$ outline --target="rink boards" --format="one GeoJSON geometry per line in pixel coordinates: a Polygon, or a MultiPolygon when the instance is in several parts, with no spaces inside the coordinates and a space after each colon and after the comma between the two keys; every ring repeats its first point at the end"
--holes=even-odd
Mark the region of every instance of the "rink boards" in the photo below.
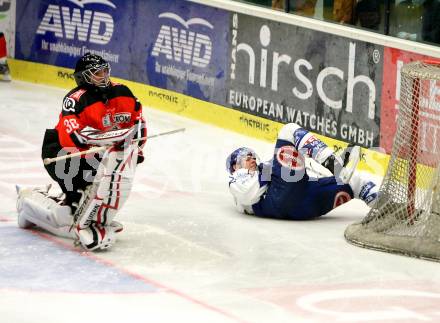
{"type": "MultiPolygon", "coordinates": [[[[153,108],[191,118],[252,137],[271,142],[275,142],[279,130],[284,124],[231,109],[172,91],[130,81],[113,78],[114,81],[126,84],[141,101],[144,106],[153,108]]],[[[75,85],[72,74],[73,70],[49,65],[18,60],[9,60],[13,77],[21,80],[70,89],[75,85]]],[[[389,158],[386,154],[369,149],[363,149],[363,158],[358,168],[377,174],[384,174],[389,158]]],[[[338,151],[348,144],[339,140],[316,134],[319,138],[338,151]]]]}
{"type": "MultiPolygon", "coordinates": [[[[118,0],[80,4],[74,1],[37,1],[21,0],[16,3],[11,21],[15,22],[14,59],[10,60],[13,78],[66,88],[74,87],[72,71],[77,59],[87,51],[98,53],[110,62],[114,79],[129,85],[144,105],[198,120],[253,137],[273,142],[283,124],[294,122],[314,133],[337,151],[350,142],[366,148],[360,168],[376,174],[384,174],[397,125],[397,114],[400,98],[400,69],[407,62],[440,55],[439,49],[431,46],[404,41],[342,26],[238,3],[223,5],[221,0],[212,1],[209,6],[200,1],[149,1],[137,1],[129,2],[118,0]]],[[[422,120],[422,129],[437,129],[436,116],[422,120]]],[[[437,146],[425,147],[428,153],[437,153],[437,146]]],[[[432,90],[440,92],[440,85],[434,85],[432,90]]]]}

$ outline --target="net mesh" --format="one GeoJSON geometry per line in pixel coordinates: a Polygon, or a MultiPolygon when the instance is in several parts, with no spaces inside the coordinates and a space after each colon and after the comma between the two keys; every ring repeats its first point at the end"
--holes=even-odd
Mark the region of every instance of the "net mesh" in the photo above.
{"type": "Polygon", "coordinates": [[[410,63],[403,66],[401,72],[400,99],[396,133],[387,171],[380,189],[378,201],[362,221],[351,225],[345,230],[345,238],[350,242],[359,246],[421,258],[440,261],[440,62],[419,62],[410,63]]]}

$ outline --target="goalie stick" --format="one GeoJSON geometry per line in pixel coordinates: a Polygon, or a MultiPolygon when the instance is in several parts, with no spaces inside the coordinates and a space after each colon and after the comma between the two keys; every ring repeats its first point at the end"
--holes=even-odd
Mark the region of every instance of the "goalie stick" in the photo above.
{"type": "MultiPolygon", "coordinates": [[[[101,146],[99,147],[94,147],[84,151],[82,151],[75,153],[52,158],[45,158],[43,161],[44,165],[47,165],[58,161],[67,159],[80,156],[87,154],[94,153],[106,150],[109,146],[101,146]]],[[[180,128],[178,129],[177,129],[160,133],[149,136],[136,139],[132,140],[132,143],[161,136],[172,134],[185,131],[185,128],[180,128]]]]}

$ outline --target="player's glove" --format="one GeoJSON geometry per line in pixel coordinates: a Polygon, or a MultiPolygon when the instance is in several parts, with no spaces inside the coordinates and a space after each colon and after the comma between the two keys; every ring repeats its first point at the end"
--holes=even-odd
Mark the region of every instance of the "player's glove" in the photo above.
{"type": "Polygon", "coordinates": [[[136,131],[135,125],[134,127],[129,128],[107,131],[101,131],[88,127],[84,129],[80,132],[81,137],[83,138],[88,145],[99,146],[109,146],[113,145],[119,149],[123,150],[126,146],[130,144],[136,131]]]}

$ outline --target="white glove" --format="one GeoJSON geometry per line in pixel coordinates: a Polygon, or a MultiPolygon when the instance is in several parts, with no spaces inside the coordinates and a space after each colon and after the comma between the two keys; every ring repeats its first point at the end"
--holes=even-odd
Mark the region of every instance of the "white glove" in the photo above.
{"type": "Polygon", "coordinates": [[[103,132],[90,127],[87,127],[80,131],[80,136],[85,140],[86,144],[90,145],[101,146],[107,146],[124,143],[126,141],[131,141],[136,132],[135,125],[130,128],[120,129],[103,132]]]}

